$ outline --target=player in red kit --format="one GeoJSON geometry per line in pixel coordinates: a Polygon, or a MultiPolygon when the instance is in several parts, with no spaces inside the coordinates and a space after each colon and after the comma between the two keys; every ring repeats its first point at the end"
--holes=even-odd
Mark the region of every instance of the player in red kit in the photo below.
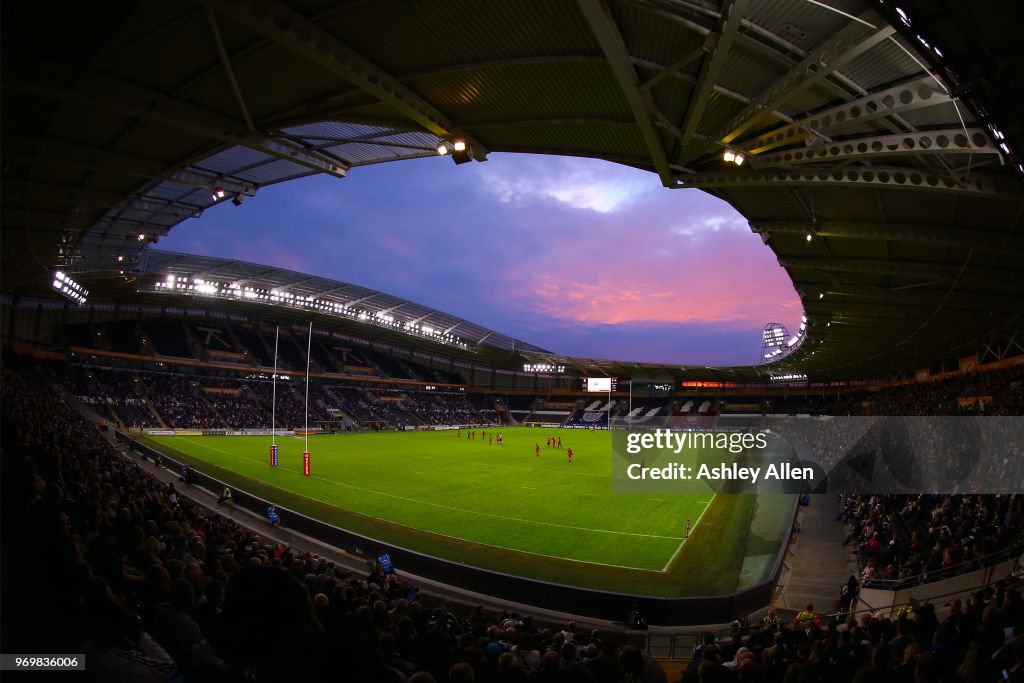
{"type": "Polygon", "coordinates": [[[536,452],[536,456],[539,457],[540,451],[540,447],[538,442],[535,447],[536,452]]]}
{"type": "Polygon", "coordinates": [[[571,464],[573,455],[573,451],[570,447],[567,451],[568,460],[569,464],[571,464]]]}

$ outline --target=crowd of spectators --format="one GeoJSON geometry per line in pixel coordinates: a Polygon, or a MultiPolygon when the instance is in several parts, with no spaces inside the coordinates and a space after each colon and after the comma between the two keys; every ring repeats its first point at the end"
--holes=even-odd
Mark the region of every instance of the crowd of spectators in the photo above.
{"type": "Polygon", "coordinates": [[[406,395],[405,407],[424,424],[435,425],[484,425],[497,423],[498,416],[493,407],[489,407],[473,400],[461,393],[417,392],[406,395]]]}
{"type": "Polygon", "coordinates": [[[270,416],[265,414],[259,404],[253,401],[240,391],[239,393],[204,392],[206,402],[216,413],[223,418],[222,425],[234,429],[265,429],[270,427],[270,416]]]}
{"type": "Polygon", "coordinates": [[[1019,496],[922,494],[918,495],[843,495],[841,514],[849,529],[846,542],[856,546],[859,554],[862,585],[907,586],[948,577],[949,573],[961,573],[977,568],[979,559],[1018,546],[1024,539],[1024,499],[1019,496]]]}
{"type": "Polygon", "coordinates": [[[111,420],[118,418],[126,425],[132,427],[147,426],[154,423],[154,417],[145,400],[145,386],[135,374],[128,371],[114,370],[104,374],[103,382],[92,372],[80,367],[69,369],[66,378],[66,385],[78,399],[93,406],[98,413],[111,420]]]}
{"type": "Polygon", "coordinates": [[[930,382],[920,382],[890,387],[852,401],[842,401],[831,409],[832,414],[924,416],[981,414],[988,415],[1024,415],[1024,365],[1017,365],[1006,369],[968,373],[930,382]],[[960,399],[979,399],[985,397],[990,397],[990,404],[977,400],[961,405],[960,399]]]}
{"type": "MultiPolygon", "coordinates": [[[[293,381],[279,381],[275,389],[270,381],[260,381],[247,384],[247,389],[258,403],[259,407],[265,416],[264,427],[269,428],[272,413],[278,429],[296,429],[306,426],[307,417],[304,382],[297,387],[293,381]]],[[[314,428],[317,422],[332,419],[331,415],[325,409],[325,397],[316,384],[311,383],[309,388],[308,421],[310,427],[314,428]]]]}
{"type": "Polygon", "coordinates": [[[395,571],[376,563],[358,575],[320,556],[297,551],[246,529],[230,519],[192,503],[116,449],[91,423],[41,384],[5,369],[2,383],[3,451],[3,560],[5,644],[14,651],[84,652],[91,681],[317,682],[546,681],[665,681],[659,667],[646,653],[602,639],[600,632],[578,633],[572,621],[562,631],[542,628],[529,617],[478,610],[458,616],[442,603],[431,606],[395,571]]]}
{"type": "Polygon", "coordinates": [[[215,429],[223,426],[221,418],[206,404],[200,384],[195,377],[165,373],[152,373],[146,375],[147,393],[156,410],[168,427],[176,429],[215,429]]]}
{"type": "MultiPolygon", "coordinates": [[[[430,605],[396,573],[375,564],[359,575],[322,557],[289,548],[187,500],[116,449],[103,434],[42,383],[5,365],[1,384],[2,440],[3,584],[6,646],[19,651],[86,652],[93,680],[116,681],[322,681],[652,681],[665,680],[656,664],[643,652],[602,639],[601,634],[544,629],[528,617],[478,611],[459,617],[444,604],[430,605]]],[[[949,616],[940,620],[929,605],[903,611],[893,620],[864,615],[855,623],[792,623],[782,628],[756,628],[726,644],[705,643],[682,676],[682,681],[788,683],[792,681],[966,683],[1022,678],[1024,645],[1005,642],[1024,627],[1024,601],[1015,589],[998,586],[951,605],[949,616]]],[[[1024,526],[1024,497],[926,494],[922,495],[847,495],[842,499],[842,516],[861,563],[861,585],[907,585],[974,568],[978,559],[1021,543],[1024,526]]],[[[111,371],[99,376],[76,371],[66,382],[70,393],[123,401],[148,395],[168,422],[197,425],[192,411],[235,415],[228,395],[211,397],[197,378],[169,374],[111,371]]],[[[463,396],[415,395],[432,409],[461,419],[488,410],[463,396]]],[[[287,384],[278,391],[280,423],[298,423],[302,403],[287,384]]],[[[362,391],[310,392],[318,407],[338,396],[374,407],[362,391]]],[[[231,397],[256,407],[270,384],[253,381],[231,397]]],[[[1002,385],[1006,376],[995,381],[1003,398],[1020,384],[1002,385]]]]}
{"type": "MultiPolygon", "coordinates": [[[[248,379],[96,367],[65,365],[54,369],[54,380],[109,419],[117,419],[128,428],[225,429],[266,429],[270,427],[274,390],[267,379],[248,379]],[[156,412],[150,411],[147,396],[156,412]]],[[[314,381],[309,386],[309,423],[312,428],[319,422],[341,421],[337,411],[344,411],[358,426],[377,425],[394,428],[435,424],[495,424],[499,419],[489,398],[427,391],[408,392],[378,391],[357,387],[326,384],[314,381]]],[[[276,393],[276,422],[279,429],[303,428],[306,419],[304,382],[278,381],[276,393]]]]}
{"type": "Polygon", "coordinates": [[[717,643],[711,635],[699,646],[680,680],[684,683],[983,683],[1024,680],[1024,643],[1020,637],[1024,630],[1024,603],[1018,590],[997,585],[950,604],[941,619],[932,605],[908,606],[894,618],[881,618],[868,613],[825,621],[815,616],[812,604],[805,612],[809,617],[778,625],[753,626],[748,633],[737,632],[730,642],[717,643]]]}

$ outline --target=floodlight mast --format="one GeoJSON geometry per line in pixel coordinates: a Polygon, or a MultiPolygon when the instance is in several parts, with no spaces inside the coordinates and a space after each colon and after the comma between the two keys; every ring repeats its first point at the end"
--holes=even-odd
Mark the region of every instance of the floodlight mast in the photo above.
{"type": "Polygon", "coordinates": [[[757,364],[763,364],[772,362],[779,359],[792,350],[792,347],[787,346],[787,342],[790,338],[787,328],[782,323],[772,322],[763,327],[761,353],[757,364]]]}

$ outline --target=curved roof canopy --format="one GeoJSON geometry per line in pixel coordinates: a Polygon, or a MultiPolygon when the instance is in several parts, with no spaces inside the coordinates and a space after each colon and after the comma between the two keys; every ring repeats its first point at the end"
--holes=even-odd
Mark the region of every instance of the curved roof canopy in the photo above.
{"type": "Polygon", "coordinates": [[[267,185],[317,172],[342,177],[362,165],[435,154],[438,143],[466,142],[469,157],[481,161],[492,151],[531,152],[596,157],[649,170],[668,188],[700,188],[731,202],[777,255],[804,301],[809,333],[800,350],[772,366],[819,376],[872,376],[921,367],[1016,334],[1024,307],[1021,159],[1020,63],[1018,3],[972,2],[936,10],[925,0],[446,0],[370,0],[330,3],[313,0],[155,0],[144,3],[5,3],[3,10],[3,289],[9,295],[46,287],[52,267],[62,267],[83,280],[138,267],[141,252],[178,223],[219,201],[240,201],[267,185]]]}
{"type": "MultiPolygon", "coordinates": [[[[414,337],[462,351],[475,351],[486,344],[489,362],[508,357],[512,351],[546,354],[551,352],[442,311],[383,292],[358,285],[300,273],[286,269],[236,260],[176,253],[152,249],[145,252],[136,283],[139,293],[206,297],[244,304],[271,305],[355,322],[364,329],[368,324],[378,328],[372,336],[376,341],[386,337],[390,341],[412,343],[407,337],[414,337]]],[[[417,344],[434,349],[430,344],[417,344]]]]}

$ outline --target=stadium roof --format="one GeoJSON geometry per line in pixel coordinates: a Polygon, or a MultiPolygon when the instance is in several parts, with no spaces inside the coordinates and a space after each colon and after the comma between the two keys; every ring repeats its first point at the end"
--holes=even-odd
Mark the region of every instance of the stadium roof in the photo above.
{"type": "Polygon", "coordinates": [[[938,5],[924,0],[556,0],[372,0],[332,3],[311,0],[156,0],[144,3],[5,3],[3,7],[3,291],[13,295],[44,290],[55,266],[85,281],[141,267],[140,255],[166,231],[218,201],[242,200],[266,185],[314,173],[342,176],[367,164],[435,154],[437,143],[464,140],[477,161],[496,150],[596,157],[649,170],[667,187],[701,188],[726,200],[744,215],[789,273],[809,316],[806,343],[772,370],[836,378],[902,372],[1014,339],[1024,313],[1024,189],[1020,181],[1024,143],[1019,36],[1022,6],[993,0],[938,5]],[[726,152],[743,156],[742,166],[723,159],[726,152]]]}
{"type": "MultiPolygon", "coordinates": [[[[437,339],[435,344],[423,344],[436,352],[439,344],[446,344],[445,339],[460,340],[472,349],[485,344],[492,360],[509,354],[494,355],[496,351],[519,351],[548,354],[546,350],[435,309],[389,294],[358,285],[305,274],[281,268],[250,263],[242,261],[153,250],[147,250],[140,266],[139,290],[148,293],[159,292],[167,277],[182,278],[191,283],[198,279],[204,283],[246,286],[266,291],[268,295],[307,303],[306,311],[343,318],[335,311],[343,307],[357,323],[364,336],[379,340],[384,339],[408,345],[414,342],[404,330],[413,325],[426,340],[437,339]],[[377,321],[375,334],[367,334],[368,323],[358,323],[358,316],[363,314],[363,320],[377,321]]],[[[228,293],[226,300],[244,299],[244,295],[228,293]]],[[[211,286],[209,296],[219,296],[211,286]]],[[[204,296],[193,289],[190,293],[194,296],[204,296]]]]}

